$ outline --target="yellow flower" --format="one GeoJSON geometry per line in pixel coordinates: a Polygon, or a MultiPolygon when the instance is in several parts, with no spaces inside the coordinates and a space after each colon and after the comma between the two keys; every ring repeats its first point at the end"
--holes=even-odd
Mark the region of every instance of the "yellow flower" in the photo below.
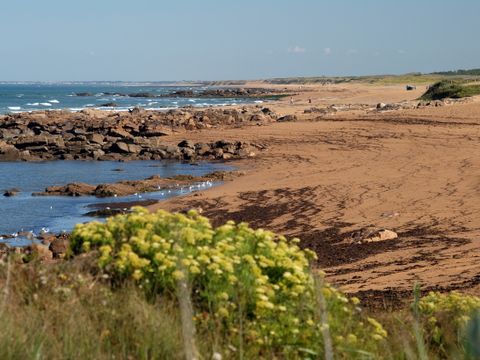
{"type": "Polygon", "coordinates": [[[172,275],[175,280],[181,280],[185,278],[184,273],[182,271],[178,270],[177,270],[173,272],[172,275]]]}
{"type": "Polygon", "coordinates": [[[138,270],[135,270],[132,274],[132,278],[137,281],[141,279],[143,275],[141,271],[137,269],[138,270]]]}
{"type": "Polygon", "coordinates": [[[223,307],[221,307],[217,312],[218,315],[222,317],[228,317],[229,315],[229,313],[227,309],[223,307]]]}

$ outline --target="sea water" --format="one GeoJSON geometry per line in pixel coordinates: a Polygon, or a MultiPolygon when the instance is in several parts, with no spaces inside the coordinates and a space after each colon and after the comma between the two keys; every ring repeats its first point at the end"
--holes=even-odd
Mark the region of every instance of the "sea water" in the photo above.
{"type": "Polygon", "coordinates": [[[170,94],[178,90],[191,90],[195,93],[205,89],[207,87],[174,86],[173,84],[159,83],[155,84],[147,83],[101,82],[92,82],[88,83],[0,83],[0,114],[42,110],[62,110],[77,111],[87,108],[122,111],[137,107],[154,110],[161,110],[177,108],[184,106],[202,107],[211,106],[222,106],[253,103],[255,99],[239,98],[230,98],[166,97],[161,98],[155,97],[161,95],[170,94]],[[123,96],[135,93],[149,93],[155,96],[142,98],[123,96]],[[118,107],[111,107],[101,106],[110,103],[116,103],[118,107]],[[76,96],[83,93],[89,96],[76,96]]]}
{"type": "MultiPolygon", "coordinates": [[[[31,196],[35,192],[42,192],[47,186],[62,185],[73,182],[82,182],[94,185],[101,183],[111,183],[123,180],[139,180],[155,175],[167,177],[183,174],[199,176],[219,170],[231,170],[232,168],[223,164],[202,162],[193,165],[179,162],[149,161],[116,162],[112,161],[99,162],[91,161],[49,161],[47,162],[0,162],[0,230],[0,234],[13,234],[23,231],[30,231],[38,235],[42,230],[57,233],[73,230],[74,224],[94,220],[83,215],[93,209],[88,205],[104,203],[167,199],[174,196],[180,196],[190,192],[205,189],[214,184],[208,183],[200,183],[192,187],[181,187],[171,190],[140,194],[123,197],[109,198],[97,198],[90,196],[75,197],[59,196],[31,196]],[[2,196],[3,192],[11,188],[16,188],[21,191],[16,196],[8,197],[2,196]]],[[[18,245],[26,244],[25,239],[13,238],[15,239],[0,239],[0,242],[8,242],[18,245]]]]}

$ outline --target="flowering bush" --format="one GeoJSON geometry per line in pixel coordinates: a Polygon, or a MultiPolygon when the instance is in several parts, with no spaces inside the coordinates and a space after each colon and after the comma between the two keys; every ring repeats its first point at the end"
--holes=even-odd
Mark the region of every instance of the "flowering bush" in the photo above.
{"type": "Polygon", "coordinates": [[[465,327],[473,315],[480,310],[480,297],[465,295],[455,291],[444,294],[436,292],[432,292],[420,299],[418,307],[419,313],[425,322],[424,326],[427,339],[439,346],[441,351],[447,352],[448,349],[443,349],[443,344],[456,343],[458,339],[464,336],[465,327]]]}
{"type": "Polygon", "coordinates": [[[213,230],[209,220],[192,211],[185,215],[159,211],[153,214],[142,208],[135,208],[131,214],[114,216],[104,223],[94,222],[78,225],[71,236],[71,249],[74,254],[94,250],[98,251],[98,266],[115,281],[120,282],[131,279],[149,292],[164,294],[175,294],[179,281],[186,281],[190,286],[192,299],[195,309],[195,319],[199,331],[207,331],[217,338],[225,352],[241,350],[245,344],[258,355],[276,351],[288,356],[322,353],[325,334],[331,337],[336,352],[375,351],[378,343],[387,336],[386,332],[376,320],[362,316],[356,298],[348,299],[341,292],[326,284],[314,280],[320,278],[312,273],[309,261],[316,256],[313,252],[298,248],[298,239],[288,240],[284,237],[262,230],[252,230],[246,223],[237,224],[230,222],[213,230]]]}

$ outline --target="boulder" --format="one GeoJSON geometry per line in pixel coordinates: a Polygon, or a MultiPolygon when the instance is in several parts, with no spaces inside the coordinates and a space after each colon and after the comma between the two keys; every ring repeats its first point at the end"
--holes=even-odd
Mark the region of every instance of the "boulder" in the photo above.
{"type": "Polygon", "coordinates": [[[277,119],[278,122],[290,122],[297,121],[297,119],[296,115],[286,115],[277,119]]]}
{"type": "Polygon", "coordinates": [[[112,152],[118,153],[133,154],[137,154],[141,152],[142,148],[141,146],[133,144],[128,144],[124,142],[116,142],[111,146],[109,150],[112,152]]]}
{"type": "Polygon", "coordinates": [[[358,244],[362,244],[369,243],[386,241],[391,240],[398,238],[398,234],[392,230],[384,229],[365,229],[353,235],[353,240],[358,244]]]}
{"type": "Polygon", "coordinates": [[[133,136],[122,128],[112,128],[111,130],[110,128],[108,135],[115,137],[126,138],[132,138],[133,136]]]}
{"type": "Polygon", "coordinates": [[[177,146],[181,148],[188,148],[193,149],[195,148],[195,144],[192,141],[188,140],[182,140],[177,146]]]}
{"type": "Polygon", "coordinates": [[[49,246],[49,250],[51,251],[53,258],[57,259],[60,258],[64,258],[67,251],[68,250],[69,242],[65,237],[57,237],[51,242],[49,246]]]}
{"type": "Polygon", "coordinates": [[[196,143],[195,146],[196,154],[199,156],[203,156],[208,154],[211,150],[211,146],[205,143],[196,143]]]}
{"type": "Polygon", "coordinates": [[[106,138],[102,135],[97,133],[94,133],[87,135],[87,139],[89,142],[99,144],[103,144],[105,139],[106,138]]]}
{"type": "Polygon", "coordinates": [[[18,160],[20,157],[20,151],[14,146],[5,142],[0,140],[0,161],[11,161],[18,160]]]}
{"type": "Polygon", "coordinates": [[[47,187],[44,192],[38,193],[34,193],[31,195],[36,196],[54,195],[67,196],[78,196],[91,195],[95,189],[95,186],[84,183],[70,183],[63,186],[55,186],[47,187]]]}
{"type": "Polygon", "coordinates": [[[53,256],[52,252],[50,251],[48,247],[40,244],[32,244],[24,248],[24,254],[27,256],[26,261],[37,260],[45,261],[52,260],[53,256]]]}
{"type": "Polygon", "coordinates": [[[16,188],[11,188],[13,189],[9,189],[4,192],[3,196],[7,197],[11,197],[17,195],[20,191],[20,190],[16,188]]]}
{"type": "Polygon", "coordinates": [[[20,138],[16,140],[15,145],[16,148],[21,149],[26,149],[24,148],[43,146],[48,144],[49,140],[46,136],[26,136],[20,138]]]}

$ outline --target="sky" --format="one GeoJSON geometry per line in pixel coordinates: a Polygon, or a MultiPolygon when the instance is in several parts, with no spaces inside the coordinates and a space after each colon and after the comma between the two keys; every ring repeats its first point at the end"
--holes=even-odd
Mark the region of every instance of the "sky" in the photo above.
{"type": "Polygon", "coordinates": [[[474,0],[202,0],[0,0],[0,81],[80,81],[97,80],[150,81],[252,79],[297,76],[326,76],[396,74],[480,67],[480,1],[474,0]]]}

